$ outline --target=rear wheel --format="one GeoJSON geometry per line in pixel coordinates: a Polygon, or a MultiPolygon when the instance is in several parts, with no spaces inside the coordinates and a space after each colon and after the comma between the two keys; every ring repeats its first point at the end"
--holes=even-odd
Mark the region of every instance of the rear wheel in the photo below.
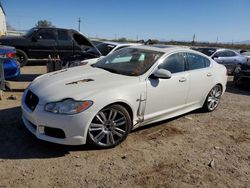
{"type": "Polygon", "coordinates": [[[96,114],[91,123],[88,132],[88,139],[91,144],[100,148],[111,148],[119,144],[126,139],[127,136],[131,129],[131,120],[130,116],[128,112],[123,106],[119,105],[111,105],[101,110],[96,114]]]}
{"type": "Polygon", "coordinates": [[[28,61],[28,57],[26,53],[23,51],[19,49],[17,49],[16,52],[16,58],[18,62],[19,62],[21,67],[25,66],[26,65],[28,61]]]}
{"type": "Polygon", "coordinates": [[[214,111],[217,107],[220,101],[220,100],[222,93],[222,87],[219,85],[217,85],[213,87],[208,94],[205,102],[202,109],[207,112],[209,112],[214,111]]]}
{"type": "Polygon", "coordinates": [[[234,74],[234,78],[233,82],[234,80],[234,85],[237,87],[242,87],[243,84],[241,75],[239,74],[241,73],[236,73],[238,74],[234,74]]]}

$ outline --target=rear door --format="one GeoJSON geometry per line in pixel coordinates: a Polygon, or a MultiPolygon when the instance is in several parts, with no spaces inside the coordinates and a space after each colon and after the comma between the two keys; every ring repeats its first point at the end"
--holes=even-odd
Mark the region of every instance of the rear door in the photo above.
{"type": "Polygon", "coordinates": [[[213,77],[214,77],[212,68],[210,60],[204,56],[193,53],[187,53],[186,57],[188,73],[189,73],[190,87],[187,100],[187,105],[190,106],[195,106],[199,107],[202,103],[202,102],[206,97],[213,85],[213,77]]]}

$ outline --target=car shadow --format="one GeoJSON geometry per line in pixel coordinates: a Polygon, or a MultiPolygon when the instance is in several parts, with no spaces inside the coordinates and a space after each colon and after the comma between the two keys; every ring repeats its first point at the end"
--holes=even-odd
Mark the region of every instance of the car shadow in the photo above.
{"type": "Polygon", "coordinates": [[[232,93],[235,94],[250,96],[250,85],[249,83],[249,87],[243,87],[239,88],[235,86],[233,81],[228,81],[227,84],[226,92],[232,93]]]}
{"type": "Polygon", "coordinates": [[[0,110],[0,121],[1,119],[0,126],[0,159],[32,159],[37,158],[41,159],[62,157],[70,153],[70,151],[79,151],[98,150],[93,147],[88,145],[80,146],[68,146],[56,144],[51,143],[39,140],[25,128],[22,122],[21,117],[21,110],[19,106],[14,108],[0,110]]]}

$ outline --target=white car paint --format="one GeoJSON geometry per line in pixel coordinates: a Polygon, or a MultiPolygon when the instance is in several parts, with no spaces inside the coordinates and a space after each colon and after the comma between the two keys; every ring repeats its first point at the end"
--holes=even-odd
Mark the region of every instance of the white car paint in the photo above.
{"type": "Polygon", "coordinates": [[[158,51],[164,53],[153,65],[147,72],[139,76],[129,76],[113,73],[97,68],[88,65],[61,70],[43,75],[35,79],[24,92],[21,105],[23,114],[22,118],[25,125],[37,138],[55,143],[71,145],[78,145],[86,143],[88,131],[91,122],[95,116],[100,110],[109,105],[115,103],[119,103],[126,104],[132,110],[132,130],[140,126],[155,122],[180,115],[202,107],[210,90],[217,84],[221,84],[224,94],[227,79],[226,74],[226,68],[209,58],[211,65],[206,68],[182,72],[173,74],[170,79],[149,79],[149,77],[165,59],[174,53],[183,52],[190,52],[207,58],[207,56],[195,51],[183,48],[174,47],[166,48],[160,48],[148,46],[131,47],[137,49],[158,51]],[[90,100],[94,102],[92,106],[83,112],[72,115],[56,114],[45,111],[45,105],[50,102],[60,101],[67,98],[71,98],[75,100],[90,100]],[[34,111],[30,110],[25,101],[28,90],[31,91],[38,96],[39,102],[34,111]],[[56,138],[45,134],[44,130],[44,126],[60,129],[64,131],[66,138],[56,138]],[[85,82],[77,82],[83,79],[91,79],[91,81],[85,82]]]}

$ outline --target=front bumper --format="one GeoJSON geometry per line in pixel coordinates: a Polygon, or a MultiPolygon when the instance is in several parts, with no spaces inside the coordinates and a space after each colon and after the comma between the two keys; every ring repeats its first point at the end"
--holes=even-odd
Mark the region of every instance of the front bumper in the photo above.
{"type": "Polygon", "coordinates": [[[23,122],[27,129],[39,139],[59,144],[70,145],[81,145],[86,143],[87,135],[88,128],[94,116],[94,115],[89,109],[81,113],[73,115],[67,115],[55,114],[48,112],[44,111],[44,105],[38,104],[33,112],[31,111],[26,104],[24,100],[27,92],[25,92],[23,96],[21,108],[22,108],[22,118],[23,122]],[[64,133],[65,137],[57,137],[47,133],[45,130],[47,128],[53,129],[55,130],[59,130],[64,133]]]}

